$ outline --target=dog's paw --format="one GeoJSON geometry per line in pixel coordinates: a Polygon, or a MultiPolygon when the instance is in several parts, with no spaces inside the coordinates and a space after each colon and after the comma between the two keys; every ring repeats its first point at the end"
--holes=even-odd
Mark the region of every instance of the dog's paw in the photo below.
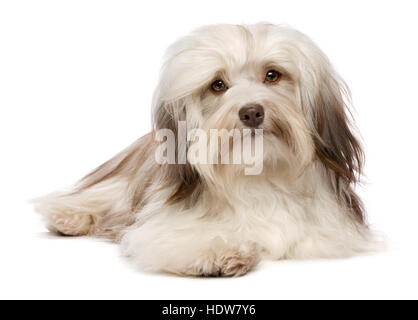
{"type": "Polygon", "coordinates": [[[245,250],[239,249],[230,249],[220,253],[208,255],[208,256],[195,262],[191,268],[182,273],[186,275],[209,277],[237,277],[245,275],[255,267],[260,260],[260,250],[255,246],[251,246],[245,250]]]}
{"type": "Polygon", "coordinates": [[[245,275],[257,265],[260,259],[258,254],[246,254],[238,253],[231,256],[227,256],[222,259],[219,272],[219,276],[230,277],[236,277],[245,275]]]}
{"type": "Polygon", "coordinates": [[[52,232],[63,235],[76,236],[85,235],[89,233],[92,228],[94,222],[93,217],[88,211],[88,208],[77,202],[77,198],[59,193],[53,193],[53,194],[33,200],[35,206],[35,210],[42,215],[46,223],[47,228],[52,232]]]}
{"type": "Polygon", "coordinates": [[[256,266],[260,260],[260,254],[258,249],[255,245],[248,250],[244,251],[232,251],[227,254],[220,257],[218,262],[219,268],[219,275],[226,277],[235,277],[242,276],[246,274],[256,266]]]}
{"type": "Polygon", "coordinates": [[[46,215],[47,224],[47,228],[52,232],[63,235],[74,236],[79,236],[88,234],[91,228],[92,224],[92,218],[90,215],[82,214],[74,214],[57,213],[53,214],[46,215]]]}

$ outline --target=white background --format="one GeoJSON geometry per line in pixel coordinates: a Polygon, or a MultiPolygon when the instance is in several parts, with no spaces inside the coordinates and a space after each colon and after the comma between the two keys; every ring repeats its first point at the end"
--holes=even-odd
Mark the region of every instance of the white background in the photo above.
{"type": "Polygon", "coordinates": [[[15,1],[0,1],[0,123],[1,155],[0,195],[0,298],[179,298],[235,299],[324,298],[418,298],[418,260],[417,157],[418,25],[416,1],[234,1],[56,1],[15,1]],[[27,200],[70,185],[92,169],[150,130],[150,103],[164,49],[178,37],[201,25],[215,23],[252,23],[260,21],[289,24],[311,36],[327,54],[352,90],[358,125],[363,135],[367,158],[365,186],[361,191],[373,226],[385,233],[389,241],[389,250],[381,254],[346,260],[262,263],[255,272],[239,279],[194,279],[141,273],[121,257],[117,245],[93,239],[56,237],[48,234],[27,200]]]}

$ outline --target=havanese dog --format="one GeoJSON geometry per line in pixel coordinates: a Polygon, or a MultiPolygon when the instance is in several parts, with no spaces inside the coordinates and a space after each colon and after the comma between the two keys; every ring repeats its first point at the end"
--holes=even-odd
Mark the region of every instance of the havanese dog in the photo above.
{"type": "Polygon", "coordinates": [[[168,50],[154,97],[152,109],[153,130],[86,176],[68,192],[57,192],[37,200],[36,209],[45,217],[49,229],[63,235],[79,236],[86,235],[108,238],[120,243],[124,253],[145,270],[196,276],[238,276],[246,274],[262,260],[348,257],[374,250],[374,237],[366,221],[362,203],[355,191],[362,173],[363,152],[356,134],[352,117],[349,91],[324,54],[307,36],[289,27],[266,24],[249,25],[216,25],[203,27],[175,42],[168,50]]]}

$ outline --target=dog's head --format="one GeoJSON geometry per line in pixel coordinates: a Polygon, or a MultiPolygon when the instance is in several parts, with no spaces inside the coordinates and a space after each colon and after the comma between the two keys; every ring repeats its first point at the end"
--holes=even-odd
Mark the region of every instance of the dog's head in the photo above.
{"type": "Polygon", "coordinates": [[[288,168],[298,171],[313,161],[322,163],[337,191],[345,190],[356,180],[362,166],[362,152],[359,144],[352,132],[346,101],[349,97],[346,87],[333,69],[325,55],[308,37],[291,28],[266,24],[257,24],[252,26],[218,25],[204,27],[174,43],[169,49],[160,77],[160,82],[155,95],[153,112],[154,130],[167,128],[177,132],[178,121],[186,121],[188,131],[197,127],[208,133],[210,129],[263,129],[263,163],[287,163],[288,168]]]}

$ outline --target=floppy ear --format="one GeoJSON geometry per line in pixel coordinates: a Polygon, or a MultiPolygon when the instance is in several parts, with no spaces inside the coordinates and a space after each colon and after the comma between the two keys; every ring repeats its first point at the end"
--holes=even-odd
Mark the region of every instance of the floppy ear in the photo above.
{"type": "MultiPolygon", "coordinates": [[[[174,187],[173,192],[167,201],[168,205],[183,201],[185,206],[191,206],[195,204],[203,188],[202,180],[199,174],[187,160],[187,156],[181,164],[180,157],[181,149],[186,148],[186,141],[180,141],[178,126],[179,121],[186,121],[186,99],[181,99],[177,101],[168,103],[161,102],[156,105],[153,114],[153,124],[154,130],[167,129],[171,130],[174,134],[175,140],[175,154],[176,164],[161,164],[160,170],[161,176],[161,189],[168,187],[174,187]]],[[[184,140],[188,136],[183,136],[184,140]]],[[[183,135],[188,133],[179,133],[183,135]]]]}
{"type": "Polygon", "coordinates": [[[352,116],[347,105],[344,100],[345,96],[349,101],[349,94],[348,90],[343,82],[336,79],[331,72],[323,72],[317,85],[317,90],[313,97],[311,109],[312,123],[314,127],[313,136],[317,157],[326,168],[331,184],[335,191],[341,203],[347,207],[359,221],[364,222],[365,217],[363,207],[361,201],[352,188],[359,180],[362,173],[362,169],[364,158],[362,147],[353,132],[352,116]]]}

